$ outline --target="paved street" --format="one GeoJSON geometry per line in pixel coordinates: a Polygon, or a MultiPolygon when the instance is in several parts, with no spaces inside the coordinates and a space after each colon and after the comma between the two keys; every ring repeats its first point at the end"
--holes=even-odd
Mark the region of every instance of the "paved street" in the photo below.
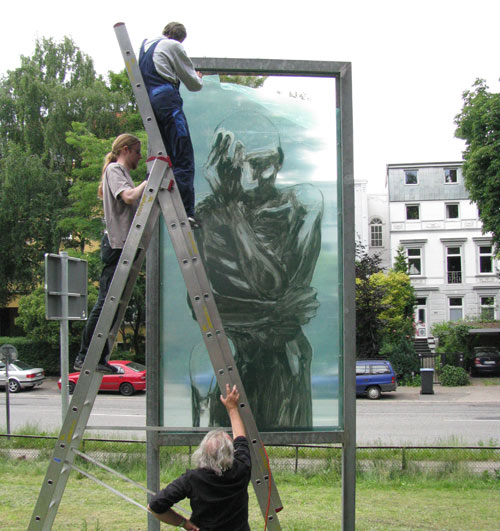
{"type": "MultiPolygon", "coordinates": [[[[420,388],[398,388],[397,392],[384,394],[381,399],[373,401],[365,398],[357,398],[357,445],[374,444],[428,444],[457,442],[468,445],[485,444],[500,444],[500,385],[485,385],[481,379],[475,379],[475,385],[459,388],[448,388],[435,385],[433,395],[420,395],[420,388]]],[[[49,378],[40,388],[11,395],[11,430],[16,430],[28,424],[36,424],[40,429],[57,430],[61,427],[61,399],[56,384],[57,379],[49,378]]],[[[144,426],[146,421],[145,413],[145,393],[139,393],[131,397],[126,397],[113,393],[99,393],[89,421],[89,426],[144,426]]],[[[0,431],[6,433],[5,393],[0,390],[0,431]]],[[[144,438],[144,431],[113,431],[105,434],[127,438],[144,438]]]]}

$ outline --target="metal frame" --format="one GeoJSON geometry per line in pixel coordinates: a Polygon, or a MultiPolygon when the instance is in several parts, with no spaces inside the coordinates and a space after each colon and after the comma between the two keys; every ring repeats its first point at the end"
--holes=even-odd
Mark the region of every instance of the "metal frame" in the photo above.
{"type": "MultiPolygon", "coordinates": [[[[355,530],[355,455],[356,451],[355,370],[355,298],[354,243],[355,239],[354,222],[353,128],[352,109],[352,82],[351,63],[342,62],[212,58],[192,58],[196,68],[206,74],[251,75],[271,75],[305,77],[330,77],[336,80],[336,90],[338,178],[338,204],[342,206],[338,221],[340,230],[343,262],[339,281],[343,312],[340,367],[343,381],[343,390],[340,399],[340,409],[343,428],[335,431],[265,432],[261,434],[264,443],[341,443],[343,448],[342,458],[343,508],[343,530],[355,530]]],[[[148,316],[147,327],[148,393],[147,426],[159,426],[160,384],[159,335],[159,305],[148,316]],[[155,383],[149,378],[154,373],[155,383]]],[[[207,429],[179,428],[173,429],[165,428],[161,430],[148,431],[148,487],[155,491],[159,466],[157,445],[194,445],[199,443],[207,429]]],[[[147,294],[159,293],[160,279],[159,253],[150,249],[148,253],[148,275],[147,294]]]]}

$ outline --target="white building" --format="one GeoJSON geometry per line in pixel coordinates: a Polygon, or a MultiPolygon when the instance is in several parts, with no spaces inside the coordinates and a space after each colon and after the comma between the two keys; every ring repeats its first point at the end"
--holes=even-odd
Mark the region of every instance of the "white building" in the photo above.
{"type": "Polygon", "coordinates": [[[387,193],[367,195],[367,181],[355,181],[355,222],[356,238],[371,255],[376,254],[380,256],[381,260],[381,267],[387,270],[391,267],[390,240],[390,230],[388,200],[387,193]]]}
{"type": "Polygon", "coordinates": [[[410,277],[415,288],[418,304],[415,318],[419,324],[419,335],[426,337],[434,323],[471,317],[489,319],[498,318],[498,310],[500,285],[497,275],[497,265],[490,236],[482,233],[477,207],[468,198],[462,175],[461,162],[387,165],[387,179],[389,206],[390,260],[392,264],[399,246],[403,246],[408,259],[410,277]]]}

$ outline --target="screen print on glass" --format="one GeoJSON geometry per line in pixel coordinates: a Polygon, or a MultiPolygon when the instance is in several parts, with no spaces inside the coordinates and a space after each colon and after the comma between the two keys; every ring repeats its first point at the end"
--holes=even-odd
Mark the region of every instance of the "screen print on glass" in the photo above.
{"type": "MultiPolygon", "coordinates": [[[[338,426],[338,368],[340,327],[338,308],[338,261],[335,96],[334,79],[268,78],[261,89],[221,82],[218,76],[205,76],[203,91],[195,94],[183,92],[184,106],[192,136],[196,162],[196,214],[202,225],[194,233],[254,416],[260,431],[326,430],[338,426]]],[[[209,357],[190,308],[185,287],[166,232],[161,230],[161,287],[161,347],[164,372],[164,406],[165,426],[176,427],[228,425],[227,416],[219,401],[219,392],[209,357]]]]}

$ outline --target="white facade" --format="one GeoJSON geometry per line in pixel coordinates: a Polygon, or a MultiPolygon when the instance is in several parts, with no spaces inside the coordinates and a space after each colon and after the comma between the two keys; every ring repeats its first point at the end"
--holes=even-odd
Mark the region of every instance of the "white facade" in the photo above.
{"type": "Polygon", "coordinates": [[[356,238],[367,250],[369,254],[377,254],[381,259],[381,267],[387,269],[391,267],[390,244],[390,231],[388,197],[387,193],[381,194],[367,194],[367,181],[355,181],[355,226],[356,238]]]}
{"type": "Polygon", "coordinates": [[[497,264],[494,258],[491,237],[482,234],[477,208],[469,199],[464,186],[460,161],[449,163],[403,164],[391,164],[387,166],[387,176],[389,199],[390,239],[391,263],[400,245],[404,248],[407,256],[412,284],[415,288],[418,301],[416,320],[420,322],[419,335],[426,336],[434,323],[471,317],[498,318],[500,284],[497,275],[497,264]]]}

